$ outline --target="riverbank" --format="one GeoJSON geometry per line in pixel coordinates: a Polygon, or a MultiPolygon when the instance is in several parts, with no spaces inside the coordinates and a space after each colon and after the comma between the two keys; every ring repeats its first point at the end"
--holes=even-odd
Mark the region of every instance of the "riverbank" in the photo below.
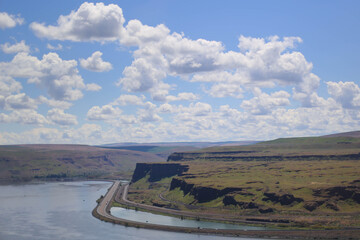
{"type": "MultiPolygon", "coordinates": [[[[137,222],[115,217],[110,214],[110,210],[112,202],[115,201],[130,207],[140,207],[155,212],[159,210],[164,213],[173,214],[176,210],[160,208],[131,202],[126,199],[128,185],[120,185],[120,181],[115,181],[115,182],[101,201],[92,212],[93,216],[103,221],[119,224],[130,227],[142,228],[165,231],[170,231],[188,233],[219,235],[230,236],[248,237],[269,238],[275,238],[310,239],[360,239],[360,229],[325,230],[311,230],[307,231],[301,230],[240,230],[218,229],[213,229],[195,228],[171,226],[137,222]]],[[[177,215],[185,215],[188,213],[178,212],[177,215]]],[[[220,219],[216,219],[220,221],[225,218],[220,219]]],[[[202,219],[207,217],[201,216],[202,219]]]]}

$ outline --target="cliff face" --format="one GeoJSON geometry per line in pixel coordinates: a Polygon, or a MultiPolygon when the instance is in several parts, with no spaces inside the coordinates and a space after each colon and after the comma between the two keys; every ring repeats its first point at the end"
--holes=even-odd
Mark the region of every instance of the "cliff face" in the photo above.
{"type": "Polygon", "coordinates": [[[225,207],[230,205],[237,206],[243,209],[256,209],[261,213],[266,213],[273,212],[275,204],[279,204],[282,206],[293,206],[301,203],[303,204],[303,208],[311,212],[323,205],[327,208],[336,211],[340,210],[337,203],[340,200],[347,200],[349,199],[357,203],[360,203],[360,180],[351,184],[350,186],[344,187],[339,186],[335,187],[318,189],[313,192],[314,201],[306,201],[302,198],[295,197],[293,194],[287,193],[282,193],[264,192],[263,202],[258,204],[252,201],[240,201],[235,199],[236,194],[237,196],[254,195],[247,192],[247,188],[233,187],[229,187],[221,189],[218,189],[210,187],[199,186],[186,182],[186,180],[181,177],[174,177],[171,182],[170,191],[179,188],[184,194],[184,196],[188,194],[192,195],[197,201],[193,203],[202,203],[211,201],[220,197],[224,197],[222,201],[225,207]]]}
{"type": "Polygon", "coordinates": [[[358,160],[360,157],[360,153],[354,154],[332,155],[333,154],[325,155],[272,155],[266,155],[262,156],[252,155],[247,155],[255,152],[253,151],[233,151],[231,152],[182,152],[184,153],[178,152],[173,153],[168,157],[167,162],[175,161],[193,161],[197,160],[218,161],[265,161],[300,160],[308,160],[310,161],[315,159],[319,161],[322,160],[358,160]]]}
{"type": "Polygon", "coordinates": [[[139,180],[149,174],[149,178],[148,180],[149,182],[153,182],[161,180],[163,178],[169,177],[177,175],[181,175],[182,173],[187,171],[189,167],[187,165],[183,165],[178,163],[149,163],[151,164],[145,163],[137,163],[136,166],[131,182],[135,182],[139,180]]]}
{"type": "Polygon", "coordinates": [[[184,193],[184,195],[188,194],[189,193],[194,196],[195,199],[200,203],[207,202],[223,196],[229,193],[237,192],[242,190],[242,188],[229,188],[219,189],[208,187],[198,186],[194,186],[194,184],[189,184],[184,180],[176,178],[173,178],[170,185],[170,191],[174,189],[179,187],[184,193]]]}

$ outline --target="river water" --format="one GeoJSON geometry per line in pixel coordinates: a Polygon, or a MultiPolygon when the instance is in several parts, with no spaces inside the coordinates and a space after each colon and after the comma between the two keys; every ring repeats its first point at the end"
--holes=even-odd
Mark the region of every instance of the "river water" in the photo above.
{"type": "Polygon", "coordinates": [[[111,183],[107,182],[84,181],[82,182],[59,182],[37,183],[18,185],[10,185],[0,186],[0,240],[20,240],[24,239],[28,240],[55,239],[84,239],[89,240],[103,239],[138,240],[179,239],[196,240],[245,239],[247,238],[237,238],[168,232],[134,228],[103,222],[93,217],[90,213],[96,205],[96,199],[105,194],[111,183]]]}
{"type": "Polygon", "coordinates": [[[199,228],[224,229],[229,229],[252,230],[269,230],[268,228],[242,225],[229,224],[212,222],[204,221],[199,221],[186,219],[182,220],[179,218],[173,217],[154,214],[146,212],[137,211],[118,207],[111,207],[111,214],[114,216],[125,219],[133,221],[163,225],[175,226],[199,228]]]}

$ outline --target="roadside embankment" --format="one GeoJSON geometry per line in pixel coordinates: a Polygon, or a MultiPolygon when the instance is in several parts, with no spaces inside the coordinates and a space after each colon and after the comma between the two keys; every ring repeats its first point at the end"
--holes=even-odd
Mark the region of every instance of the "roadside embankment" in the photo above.
{"type": "MultiPolygon", "coordinates": [[[[268,238],[285,238],[308,239],[360,239],[360,230],[356,229],[334,230],[313,230],[309,231],[299,230],[240,230],[218,229],[195,228],[172,226],[162,225],[147,223],[137,222],[115,217],[110,214],[110,208],[114,199],[122,204],[133,207],[133,206],[137,206],[152,211],[158,210],[157,207],[149,206],[145,206],[131,202],[126,199],[128,185],[120,185],[120,181],[115,181],[113,185],[98,205],[92,212],[93,216],[103,221],[119,224],[129,227],[143,228],[156,230],[189,233],[234,236],[249,237],[268,238]]],[[[166,209],[162,210],[167,210],[170,215],[176,210],[166,209]]]]}

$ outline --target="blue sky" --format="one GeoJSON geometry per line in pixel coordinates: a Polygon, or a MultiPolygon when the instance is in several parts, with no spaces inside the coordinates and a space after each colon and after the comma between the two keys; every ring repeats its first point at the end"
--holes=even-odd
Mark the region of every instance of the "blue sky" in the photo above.
{"type": "Polygon", "coordinates": [[[118,142],[265,140],[281,137],[310,136],[346,131],[359,130],[360,116],[359,58],[360,20],[360,5],[358,1],[105,1],[20,1],[0,0],[0,144],[45,143],[73,143],[96,144],[118,142]]]}

